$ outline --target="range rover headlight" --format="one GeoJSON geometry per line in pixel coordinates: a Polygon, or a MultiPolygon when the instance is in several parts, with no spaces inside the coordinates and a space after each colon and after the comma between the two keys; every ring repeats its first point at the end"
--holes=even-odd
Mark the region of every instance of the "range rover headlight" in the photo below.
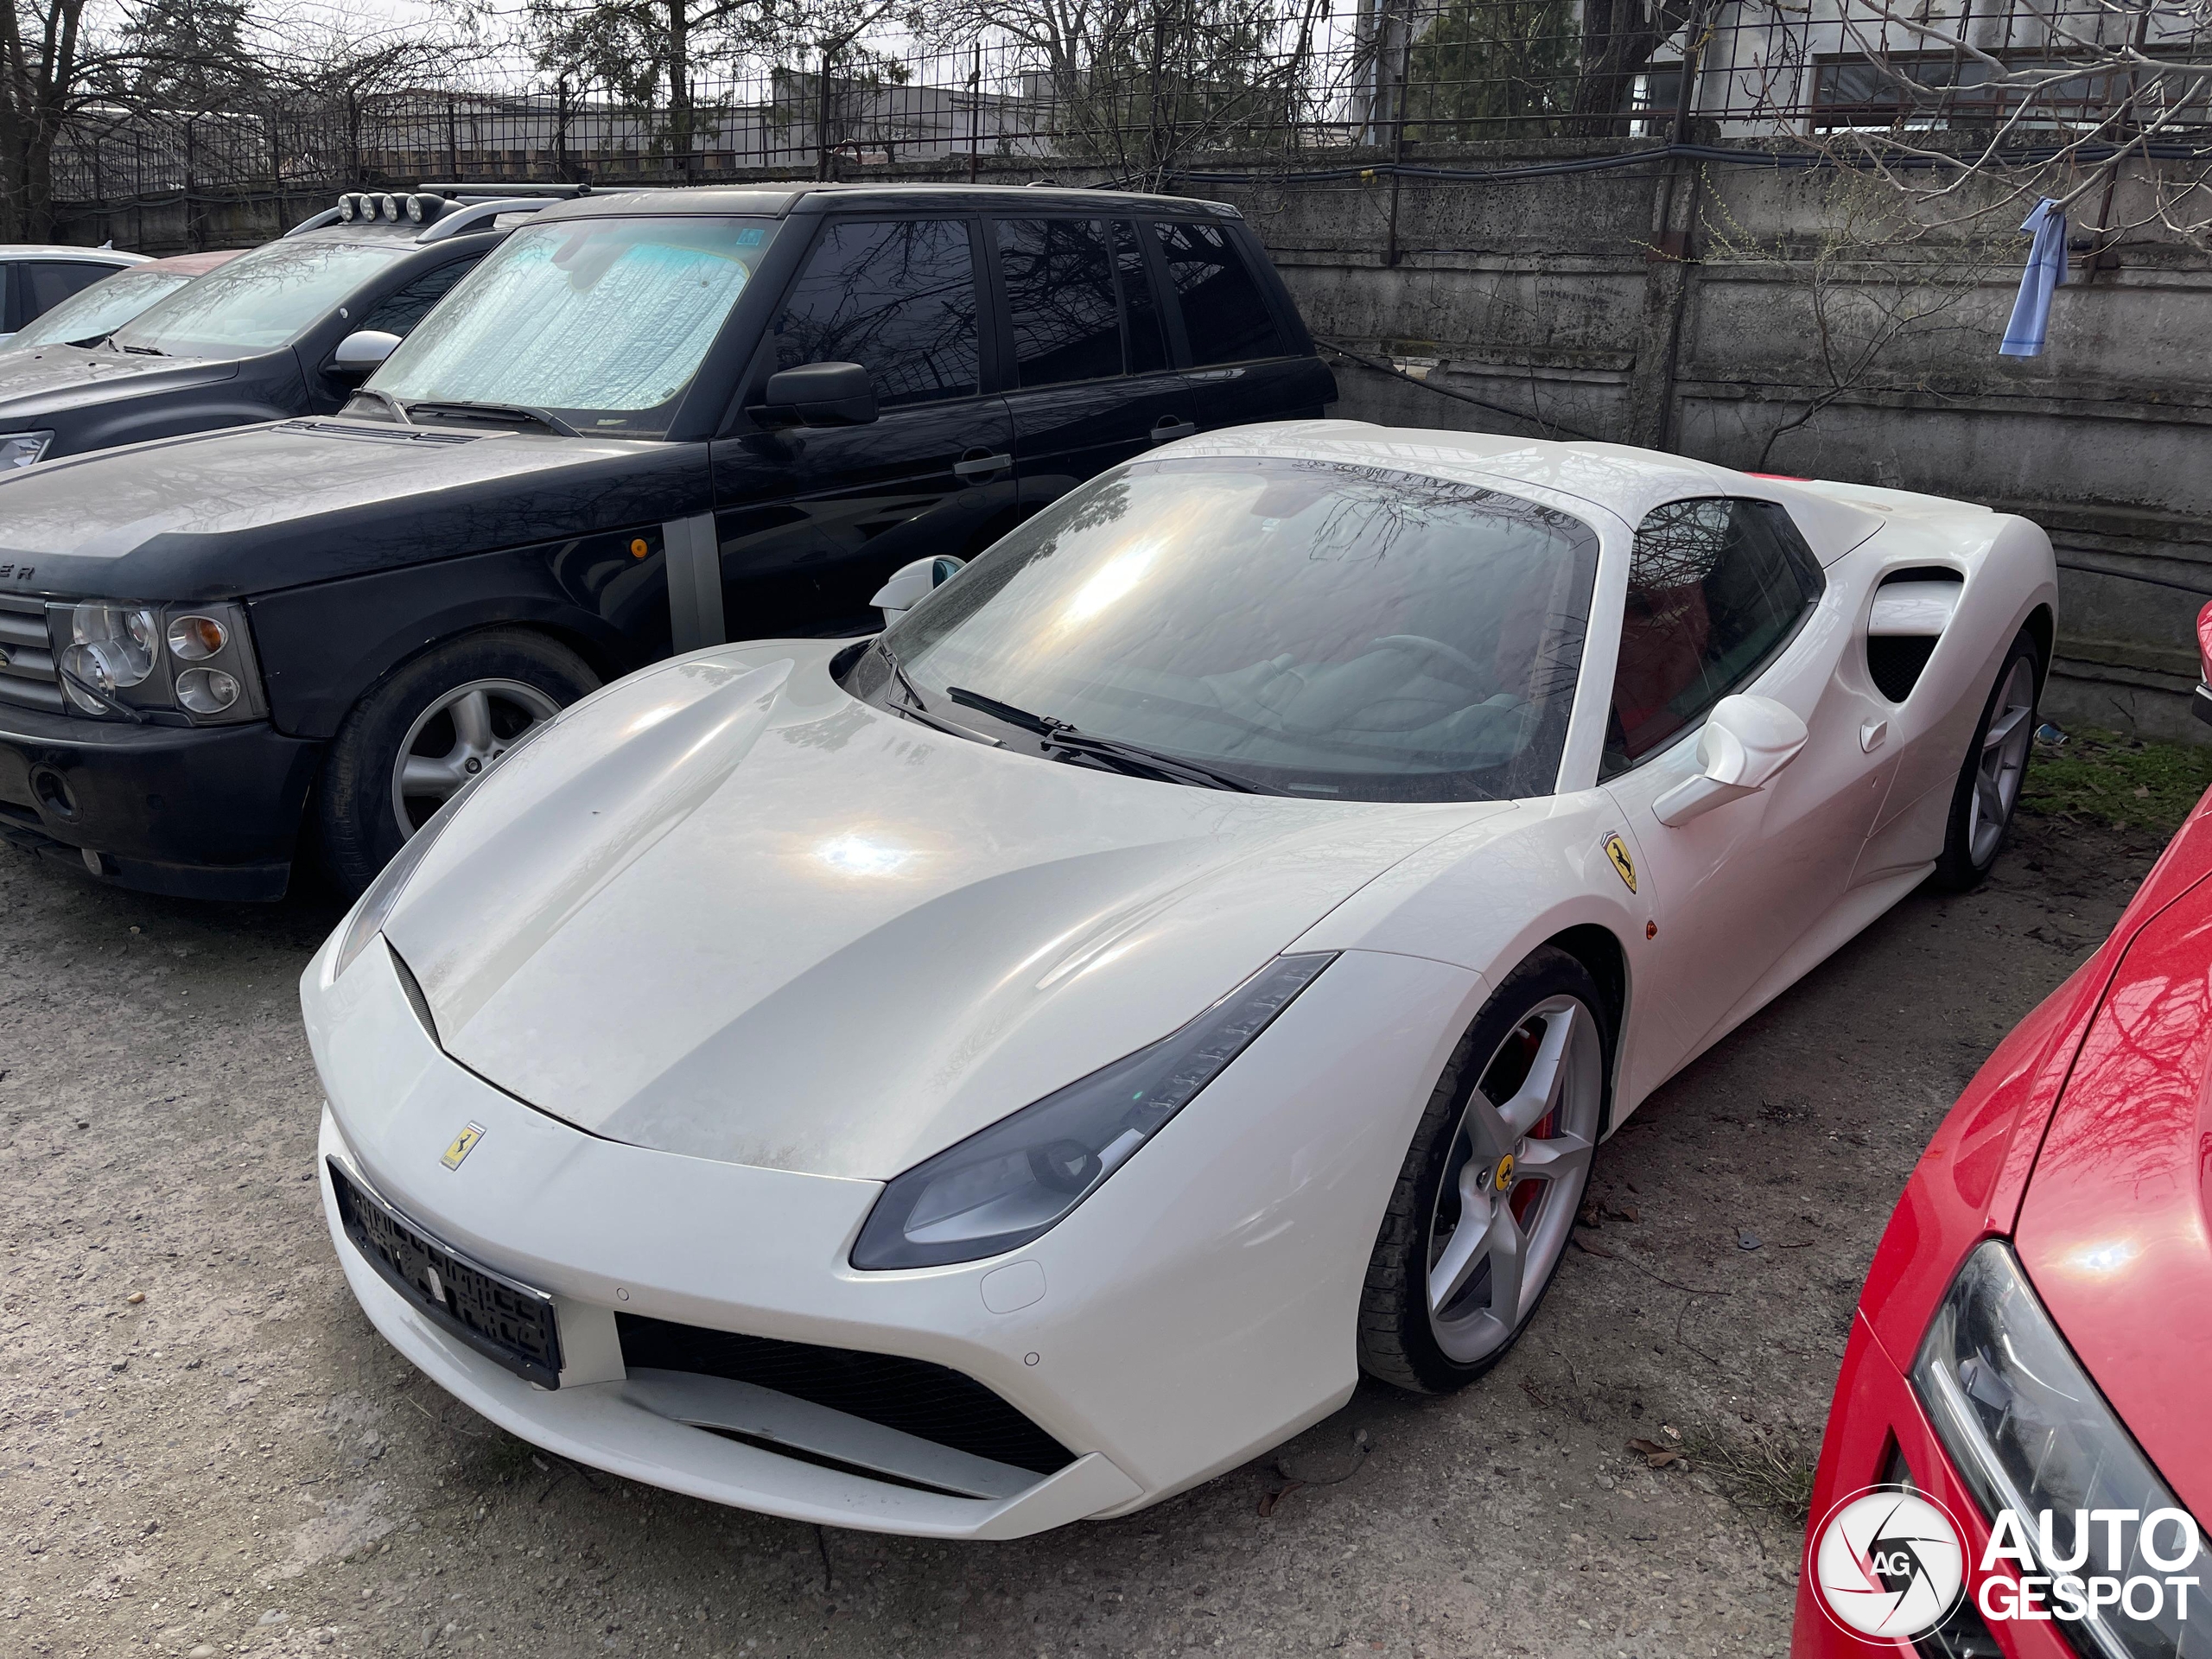
{"type": "Polygon", "coordinates": [[[93,717],[143,721],[183,717],[196,725],[255,719],[266,712],[243,607],[231,601],[208,601],[164,607],[90,600],[48,607],[49,630],[63,690],[73,711],[93,717]]]}
{"type": "Polygon", "coordinates": [[[1332,953],[1280,957],[1181,1029],[1002,1119],[893,1179],[878,1198],[852,1251],[852,1266],[863,1269],[906,1268],[976,1260],[1014,1249],[1055,1226],[1179,1111],[1335,959],[1332,953]]]}
{"type": "MultiPolygon", "coordinates": [[[[2164,1659],[2212,1649],[2212,1572],[2204,1571],[2198,1529],[2074,1357],[2005,1243],[1991,1239],[1969,1255],[1931,1323],[1911,1371],[1912,1382],[1941,1442],[1990,1521],[2010,1510],[2043,1573],[2072,1577],[2082,1587],[2074,1602],[2111,1598],[2061,1624],[2083,1653],[2108,1659],[2164,1659]],[[2138,1618],[2120,1599],[2130,1580],[2145,1578],[2160,1592],[2157,1614],[2138,1618]],[[2181,1601],[2163,1582],[2178,1573],[2205,1580],[2181,1601]]],[[[2148,1590],[2135,1592],[2134,1612],[2150,1606],[2148,1590]]],[[[2046,1600],[2056,1608],[2061,1601],[2055,1585],[2046,1600]]]]}
{"type": "Polygon", "coordinates": [[[86,688],[109,696],[143,683],[152,672],[162,645],[158,620],[152,608],[86,601],[74,607],[70,618],[70,640],[61,654],[60,664],[70,696],[89,711],[99,712],[105,706],[86,688]]]}

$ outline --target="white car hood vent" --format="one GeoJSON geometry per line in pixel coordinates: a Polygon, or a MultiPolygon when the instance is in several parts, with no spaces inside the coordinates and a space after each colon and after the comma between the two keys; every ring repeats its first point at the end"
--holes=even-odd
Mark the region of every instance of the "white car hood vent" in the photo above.
{"type": "Polygon", "coordinates": [[[448,1053],[535,1107],[604,1137],[687,1155],[829,1175],[885,1179],[1029,1102],[1170,1032],[1230,989],[1376,873],[1497,804],[1388,806],[1248,796],[1134,779],[946,736],[853,701],[826,674],[832,642],[675,662],[626,682],[505,762],[428,856],[385,931],[419,981],[448,1053]]]}

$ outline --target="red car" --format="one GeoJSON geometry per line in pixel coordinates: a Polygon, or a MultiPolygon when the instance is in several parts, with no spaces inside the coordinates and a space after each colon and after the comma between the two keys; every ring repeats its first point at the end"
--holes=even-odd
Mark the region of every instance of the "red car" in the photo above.
{"type": "MultiPolygon", "coordinates": [[[[2200,1517],[2212,1517],[2212,794],[2176,836],[2103,946],[2000,1044],[1952,1110],[1913,1172],[1872,1262],[1842,1363],[1816,1478],[1792,1656],[2139,1659],[2212,1655],[2212,1556],[2202,1553],[2200,1517]],[[1951,1519],[1956,1543],[1947,1544],[1930,1503],[1951,1519]],[[1868,1488],[1891,1489],[1872,1504],[1853,1501],[1868,1488]]],[[[2199,625],[2212,680],[2212,605],[2199,625]]]]}

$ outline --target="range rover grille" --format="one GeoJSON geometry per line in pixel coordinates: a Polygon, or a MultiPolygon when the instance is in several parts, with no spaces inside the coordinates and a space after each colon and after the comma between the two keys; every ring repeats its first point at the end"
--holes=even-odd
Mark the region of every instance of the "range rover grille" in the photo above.
{"type": "Polygon", "coordinates": [[[48,632],[46,606],[42,601],[0,594],[0,703],[55,715],[64,712],[65,706],[48,632]]]}
{"type": "Polygon", "coordinates": [[[817,1404],[981,1458],[1046,1475],[1072,1463],[1075,1455],[985,1385],[946,1367],[909,1358],[734,1334],[618,1313],[617,1324],[626,1367],[693,1373],[743,1382],[817,1404]]]}

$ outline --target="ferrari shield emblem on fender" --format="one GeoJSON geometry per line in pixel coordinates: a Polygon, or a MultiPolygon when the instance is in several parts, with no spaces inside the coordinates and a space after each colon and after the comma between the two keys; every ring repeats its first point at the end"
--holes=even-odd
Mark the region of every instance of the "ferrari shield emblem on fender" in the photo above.
{"type": "Polygon", "coordinates": [[[1638,890],[1635,866],[1618,833],[1609,833],[1603,844],[1607,857],[1631,893],[1638,890]]]}
{"type": "Polygon", "coordinates": [[[442,1155],[442,1161],[448,1169],[457,1169],[486,1133],[482,1125],[472,1122],[467,1124],[455,1136],[442,1155]]]}

